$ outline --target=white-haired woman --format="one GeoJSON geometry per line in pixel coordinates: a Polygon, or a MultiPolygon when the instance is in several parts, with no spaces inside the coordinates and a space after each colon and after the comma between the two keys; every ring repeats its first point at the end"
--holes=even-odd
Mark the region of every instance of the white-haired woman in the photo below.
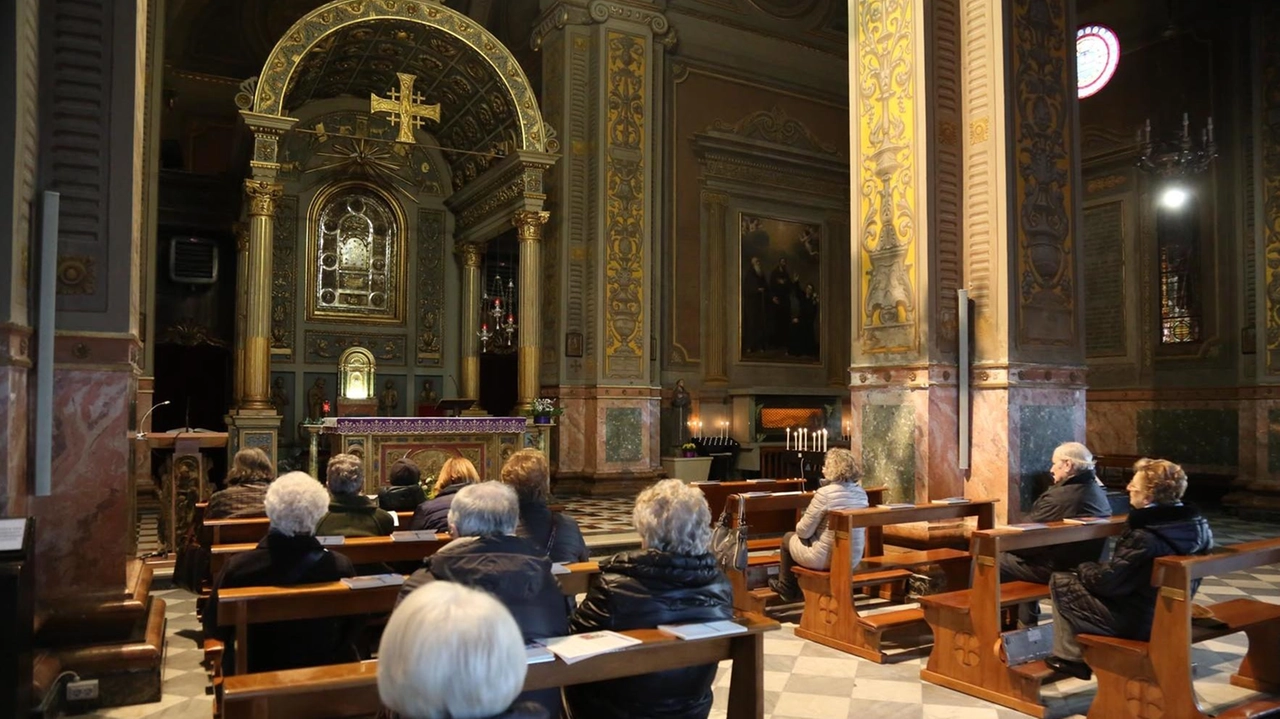
{"type": "MultiPolygon", "coordinates": [[[[770,586],[785,602],[799,601],[802,597],[798,581],[791,569],[796,565],[816,570],[830,569],[831,553],[834,542],[834,530],[830,528],[827,516],[829,511],[866,508],[869,503],[867,494],[860,484],[862,473],[852,453],[844,448],[829,449],[824,462],[822,485],[816,492],[798,523],[795,531],[784,534],[780,549],[780,569],[778,577],[769,581],[770,586]]],[[[861,560],[865,539],[865,530],[858,529],[851,533],[851,556],[855,566],[861,560]]]]}
{"type": "Polygon", "coordinates": [[[392,613],[380,642],[377,681],[381,703],[399,719],[547,719],[548,713],[536,703],[512,704],[522,689],[527,670],[525,645],[518,625],[504,606],[488,594],[451,582],[432,582],[412,592],[392,613]]]}
{"type": "MultiPolygon", "coordinates": [[[[333,581],[356,574],[347,557],[325,550],[314,537],[314,529],[326,511],[329,501],[328,494],[320,483],[304,472],[290,472],[271,482],[265,498],[265,509],[271,528],[255,549],[233,556],[216,579],[203,616],[205,637],[221,637],[227,645],[223,667],[234,667],[232,634],[217,626],[217,600],[220,589],[235,587],[278,586],[333,581]]],[[[326,619],[293,621],[259,625],[250,628],[251,653],[247,659],[249,672],[257,672],[351,661],[359,658],[349,637],[353,627],[347,621],[326,619]]]]}
{"type": "MultiPolygon", "coordinates": [[[[703,493],[674,479],[658,482],[638,495],[632,519],[642,541],[641,549],[619,554],[600,562],[600,573],[591,579],[586,597],[571,619],[570,630],[575,633],[603,630],[622,630],[727,619],[732,616],[732,588],[710,552],[710,513],[703,493]]],[[[715,664],[710,664],[564,688],[566,703],[575,719],[646,717],[650,719],[705,719],[711,710],[715,664]]]]}
{"type": "Polygon", "coordinates": [[[389,513],[378,507],[376,502],[361,494],[364,480],[363,464],[360,458],[352,454],[339,454],[332,457],[327,466],[326,481],[331,497],[328,514],[322,519],[316,531],[319,535],[339,535],[349,537],[374,536],[387,536],[394,530],[394,522],[389,513]]]}

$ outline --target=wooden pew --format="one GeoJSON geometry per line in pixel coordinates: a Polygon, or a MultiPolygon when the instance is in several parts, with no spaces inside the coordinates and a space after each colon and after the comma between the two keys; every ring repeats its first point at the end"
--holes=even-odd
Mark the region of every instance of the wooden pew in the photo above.
{"type": "Polygon", "coordinates": [[[773,492],[805,491],[805,483],[803,479],[761,479],[763,480],[716,482],[696,482],[691,485],[702,491],[706,499],[712,515],[711,520],[713,526],[717,521],[719,516],[717,510],[725,507],[725,501],[729,495],[747,492],[758,492],[762,491],[773,492]]]}
{"type": "MultiPolygon", "coordinates": [[[[266,536],[269,529],[269,520],[265,517],[229,519],[212,519],[204,520],[199,536],[203,546],[210,547],[227,544],[256,543],[266,536]]],[[[399,530],[406,530],[413,516],[413,511],[401,511],[391,513],[397,516],[399,530]]]]}
{"type": "MultiPolygon", "coordinates": [[[[361,589],[352,589],[340,581],[281,587],[251,587],[229,588],[220,590],[216,609],[218,626],[233,627],[237,650],[235,672],[239,676],[247,671],[248,628],[252,625],[295,620],[390,614],[401,589],[400,585],[361,589]]],[[[584,593],[591,576],[600,572],[597,562],[583,562],[566,565],[570,573],[555,575],[564,594],[571,596],[584,593]]],[[[218,639],[205,639],[205,661],[213,668],[220,667],[223,648],[218,639]]]]}
{"type": "MultiPolygon", "coordinates": [[[[451,540],[450,534],[437,534],[435,540],[415,541],[397,541],[388,536],[347,538],[343,544],[326,546],[327,549],[345,555],[354,565],[419,561],[437,551],[451,540]]],[[[256,543],[214,545],[211,551],[211,574],[216,577],[231,557],[256,548],[256,543]]]]}
{"type": "Polygon", "coordinates": [[[879,533],[886,525],[976,517],[979,530],[994,527],[994,500],[974,500],[967,503],[950,505],[926,504],[900,509],[872,508],[831,512],[828,520],[835,533],[830,572],[795,567],[805,602],[797,636],[880,663],[888,658],[880,646],[885,632],[924,622],[924,610],[912,608],[861,616],[854,600],[854,587],[866,588],[901,582],[910,577],[913,569],[938,563],[947,574],[949,588],[967,586],[970,554],[951,548],[930,550],[885,552],[879,533]],[[858,568],[852,570],[850,533],[859,527],[867,530],[866,550],[858,568]],[[871,541],[872,530],[876,530],[877,540],[871,541]]]}
{"type": "MultiPolygon", "coordinates": [[[[1249,647],[1238,671],[1230,677],[1231,684],[1252,690],[1280,695],[1280,605],[1243,597],[1210,605],[1217,627],[1192,623],[1192,584],[1202,578],[1280,562],[1280,538],[1231,545],[1204,557],[1166,557],[1156,560],[1151,584],[1160,587],[1150,642],[1093,635],[1079,635],[1085,659],[1097,675],[1098,691],[1089,712],[1090,719],[1144,718],[1157,715],[1167,719],[1207,719],[1193,689],[1191,644],[1239,632],[1247,633],[1249,647]]],[[[1220,718],[1241,719],[1280,709],[1280,697],[1256,699],[1216,715],[1220,718]]]]}
{"type": "MultiPolygon", "coordinates": [[[[727,719],[757,719],[764,715],[763,658],[763,633],[780,628],[777,622],[757,615],[747,615],[736,620],[749,628],[745,634],[684,641],[655,629],[621,631],[643,643],[566,665],[561,659],[529,666],[523,690],[527,691],[567,686],[732,660],[727,719]]],[[[292,719],[343,719],[371,716],[381,709],[376,683],[377,661],[227,677],[223,689],[223,716],[227,719],[260,719],[266,717],[288,717],[292,719]]]]}
{"type": "MultiPolygon", "coordinates": [[[[781,535],[794,530],[798,520],[812,499],[813,492],[784,492],[761,496],[745,496],[741,494],[731,494],[725,499],[724,509],[729,515],[730,527],[737,528],[745,523],[749,532],[748,546],[749,552],[747,572],[732,570],[726,572],[734,589],[734,609],[741,612],[762,613],[769,602],[776,600],[776,595],[764,585],[770,569],[779,566],[781,535]],[[740,497],[742,502],[742,516],[738,514],[740,497]]],[[[885,487],[866,488],[870,506],[876,506],[882,503],[885,487]]]]}
{"type": "Polygon", "coordinates": [[[1124,532],[1126,516],[1117,516],[1102,524],[1078,525],[1061,522],[1049,523],[1049,528],[1022,532],[1005,528],[973,532],[970,551],[973,555],[973,580],[971,589],[920,597],[926,620],[933,631],[934,643],[926,668],[921,671],[921,679],[1043,719],[1046,710],[1040,695],[1041,684],[1054,673],[1041,661],[1010,667],[1001,659],[1001,608],[1043,599],[1049,596],[1047,585],[1019,581],[1000,583],[1000,556],[1004,552],[1105,538],[1124,532]]]}

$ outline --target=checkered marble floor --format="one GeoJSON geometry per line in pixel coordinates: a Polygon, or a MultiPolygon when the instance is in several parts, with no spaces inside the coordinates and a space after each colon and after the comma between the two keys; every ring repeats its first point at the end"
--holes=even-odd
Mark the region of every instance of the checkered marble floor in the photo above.
{"type": "MultiPolygon", "coordinates": [[[[764,659],[765,718],[772,719],[1014,719],[1027,716],[963,694],[922,682],[918,675],[929,648],[903,650],[888,664],[878,665],[796,637],[793,632],[799,613],[793,608],[777,616],[784,623],[781,630],[765,634],[764,659]]],[[[168,621],[163,696],[159,703],[108,710],[87,716],[96,719],[206,719],[211,716],[211,699],[205,695],[206,678],[200,665],[200,633],[193,595],[182,590],[169,589],[154,592],[166,600],[168,621]]],[[[1195,690],[1211,713],[1256,695],[1228,684],[1247,647],[1244,635],[1238,634],[1194,646],[1195,690]]],[[[1280,564],[1204,580],[1196,601],[1208,604],[1244,595],[1280,604],[1280,564]]],[[[1095,683],[1068,679],[1046,686],[1044,693],[1052,719],[1074,719],[1086,713],[1095,691],[1095,683]]],[[[1210,519],[1219,545],[1277,536],[1276,526],[1215,515],[1210,519]]],[[[629,531],[630,500],[570,500],[567,511],[584,523],[577,503],[589,501],[588,511],[597,511],[615,526],[622,522],[629,531]]],[[[712,719],[723,719],[726,709],[730,674],[728,661],[721,666],[716,681],[712,719]]],[[[1051,604],[1044,602],[1041,608],[1047,612],[1051,604]]]]}
{"type": "Polygon", "coordinates": [[[584,536],[628,533],[633,531],[631,515],[635,502],[634,498],[566,498],[559,501],[565,504],[565,513],[576,520],[584,536]]]}

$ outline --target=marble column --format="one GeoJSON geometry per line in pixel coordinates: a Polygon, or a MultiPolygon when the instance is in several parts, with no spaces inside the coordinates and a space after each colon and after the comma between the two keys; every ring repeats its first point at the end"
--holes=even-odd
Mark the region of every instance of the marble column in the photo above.
{"type": "Polygon", "coordinates": [[[548,198],[558,208],[549,230],[548,263],[557,267],[553,296],[559,316],[552,326],[563,335],[550,338],[559,354],[542,369],[564,409],[555,438],[557,487],[590,494],[625,494],[647,484],[660,473],[659,397],[653,352],[658,327],[655,273],[660,265],[654,240],[663,182],[657,171],[665,114],[662,93],[667,51],[676,37],[657,4],[639,0],[564,0],[546,3],[532,40],[543,56],[544,117],[556,129],[566,157],[547,173],[548,198]]]}
{"type": "Polygon", "coordinates": [[[463,398],[479,399],[479,342],[477,334],[479,330],[479,310],[481,302],[481,276],[482,246],[468,242],[457,247],[455,251],[461,266],[461,300],[462,314],[460,322],[460,388],[463,398]]]}
{"type": "MultiPolygon", "coordinates": [[[[861,457],[868,485],[887,485],[892,501],[921,501],[965,493],[963,478],[957,467],[957,352],[956,291],[960,284],[960,229],[953,219],[959,210],[957,110],[947,89],[954,86],[957,69],[945,43],[934,44],[933,38],[954,31],[954,2],[942,2],[927,14],[921,1],[851,0],[849,34],[851,186],[855,188],[850,229],[851,264],[854,281],[850,377],[852,450],[861,457]]],[[[929,525],[930,537],[941,527],[929,525]]]]}
{"type": "Polygon", "coordinates": [[[542,270],[542,243],[543,227],[549,218],[549,212],[518,211],[511,220],[517,229],[519,249],[518,346],[518,403],[515,412],[528,414],[532,409],[532,401],[539,396],[539,365],[542,342],[541,298],[542,270]]]}

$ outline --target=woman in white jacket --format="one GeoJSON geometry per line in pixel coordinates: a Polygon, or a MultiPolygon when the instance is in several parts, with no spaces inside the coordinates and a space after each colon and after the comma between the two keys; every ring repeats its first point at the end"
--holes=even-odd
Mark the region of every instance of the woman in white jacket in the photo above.
{"type": "MultiPolygon", "coordinates": [[[[861,471],[852,453],[845,449],[835,448],[827,452],[823,470],[822,487],[817,491],[797,525],[796,531],[785,534],[781,544],[781,564],[778,578],[769,581],[770,586],[784,601],[795,602],[802,598],[798,581],[791,569],[795,564],[817,570],[829,570],[835,531],[828,526],[827,513],[834,510],[868,508],[868,496],[860,484],[861,471]]],[[[851,555],[855,568],[862,556],[865,539],[865,530],[857,529],[851,535],[851,555]]]]}

